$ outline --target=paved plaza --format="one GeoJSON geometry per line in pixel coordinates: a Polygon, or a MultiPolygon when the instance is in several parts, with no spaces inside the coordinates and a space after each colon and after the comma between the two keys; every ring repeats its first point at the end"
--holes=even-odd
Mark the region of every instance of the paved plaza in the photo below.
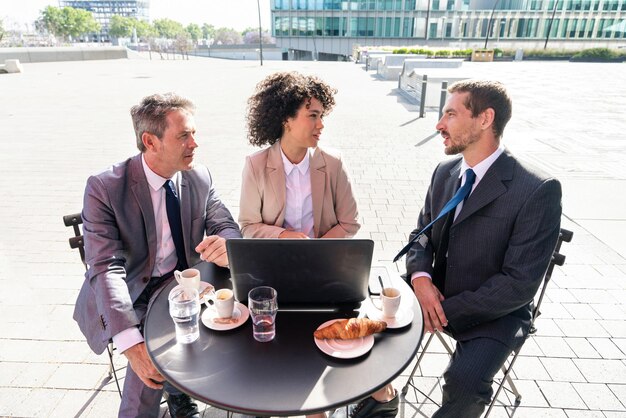
{"type": "MultiPolygon", "coordinates": [[[[414,227],[434,166],[444,158],[442,140],[434,134],[438,111],[431,109],[420,119],[417,107],[397,92],[397,82],[381,80],[355,63],[311,62],[259,62],[193,58],[189,60],[151,60],[144,59],[24,64],[24,73],[0,75],[0,361],[0,416],[35,417],[115,417],[120,400],[114,385],[107,377],[107,357],[92,354],[71,316],[84,271],[77,253],[69,249],[67,239],[72,232],[62,224],[62,215],[80,211],[86,177],[137,152],[128,109],[146,95],[156,92],[176,91],[196,101],[199,146],[196,159],[211,169],[217,189],[237,219],[243,157],[255,150],[246,141],[245,120],[246,102],[258,81],[271,72],[291,69],[318,75],[339,90],[336,109],[326,118],[321,144],[341,150],[355,187],[362,226],[357,237],[375,240],[375,263],[388,264],[414,227]]],[[[497,79],[507,84],[514,101],[513,117],[505,132],[504,144],[522,159],[539,166],[561,180],[564,192],[562,226],[574,231],[574,242],[562,245],[567,265],[556,268],[538,323],[538,333],[525,344],[515,369],[516,382],[524,398],[514,417],[626,418],[626,240],[626,64],[526,62],[463,63],[461,75],[497,79]]],[[[426,358],[417,384],[440,399],[436,378],[445,367],[446,357],[440,349],[426,358]]],[[[410,392],[403,410],[405,417],[429,417],[436,407],[410,392]]],[[[205,417],[225,417],[225,412],[202,404],[205,417]]],[[[493,417],[510,417],[511,411],[499,403],[493,417]]],[[[394,382],[397,388],[404,385],[411,367],[394,382]]],[[[119,367],[126,366],[122,355],[115,354],[119,367]]]]}

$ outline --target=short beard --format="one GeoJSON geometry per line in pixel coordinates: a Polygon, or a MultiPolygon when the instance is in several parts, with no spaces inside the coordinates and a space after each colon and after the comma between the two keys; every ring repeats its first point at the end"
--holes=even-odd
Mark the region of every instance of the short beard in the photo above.
{"type": "Polygon", "coordinates": [[[461,153],[466,149],[467,145],[468,144],[455,144],[457,145],[452,145],[448,147],[445,147],[444,152],[447,155],[455,155],[461,153]]]}

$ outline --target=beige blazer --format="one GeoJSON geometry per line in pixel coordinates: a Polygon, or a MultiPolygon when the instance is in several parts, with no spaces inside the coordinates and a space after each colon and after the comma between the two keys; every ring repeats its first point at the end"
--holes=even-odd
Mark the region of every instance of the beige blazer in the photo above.
{"type": "MultiPolygon", "coordinates": [[[[286,185],[285,174],[280,149],[280,140],[270,147],[246,157],[241,190],[239,222],[244,238],[277,238],[284,228],[286,185]]],[[[318,147],[310,158],[310,168],[315,238],[351,238],[359,229],[357,206],[346,171],[338,154],[323,150],[318,147]]]]}

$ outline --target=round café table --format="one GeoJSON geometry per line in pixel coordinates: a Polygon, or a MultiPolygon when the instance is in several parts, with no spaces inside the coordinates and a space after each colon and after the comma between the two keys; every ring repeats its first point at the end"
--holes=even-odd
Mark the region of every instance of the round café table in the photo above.
{"type": "MultiPolygon", "coordinates": [[[[413,323],[403,328],[392,329],[376,334],[373,348],[363,356],[352,359],[338,359],[323,353],[314,343],[313,332],[321,324],[331,319],[359,316],[359,311],[342,312],[324,311],[283,311],[279,308],[276,320],[276,338],[270,342],[263,343],[253,340],[251,318],[238,328],[226,331],[213,331],[200,323],[200,338],[191,344],[177,344],[173,322],[168,313],[168,293],[177,284],[173,282],[163,288],[148,308],[144,329],[144,336],[148,352],[158,371],[173,385],[197,400],[228,411],[257,416],[284,416],[303,415],[332,410],[365,397],[392,381],[406,368],[417,352],[423,333],[423,320],[420,307],[409,286],[399,276],[391,274],[392,281],[402,292],[402,307],[408,307],[414,311],[413,323]]],[[[229,271],[206,262],[194,267],[201,269],[202,280],[214,284],[217,289],[230,286],[229,271]]]]}

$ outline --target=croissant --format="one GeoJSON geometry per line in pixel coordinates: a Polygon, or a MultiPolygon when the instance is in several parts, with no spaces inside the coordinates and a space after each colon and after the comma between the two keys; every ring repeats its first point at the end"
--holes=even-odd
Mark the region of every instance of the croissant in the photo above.
{"type": "Polygon", "coordinates": [[[386,330],[387,324],[383,321],[372,320],[367,318],[351,318],[349,319],[341,319],[325,327],[319,329],[314,332],[314,337],[320,339],[354,339],[374,334],[386,330]]]}

